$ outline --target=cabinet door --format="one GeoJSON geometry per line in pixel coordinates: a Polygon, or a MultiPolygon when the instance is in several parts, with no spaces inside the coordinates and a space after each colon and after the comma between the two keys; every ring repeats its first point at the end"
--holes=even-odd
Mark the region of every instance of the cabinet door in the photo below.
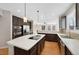
{"type": "Polygon", "coordinates": [[[18,21],[20,26],[23,25],[23,19],[22,18],[18,18],[18,21]]]}
{"type": "Polygon", "coordinates": [[[30,55],[37,55],[36,49],[34,49],[34,50],[30,52],[30,55]]]}
{"type": "Polygon", "coordinates": [[[41,52],[43,50],[45,43],[45,36],[41,41],[41,52]]]}
{"type": "Polygon", "coordinates": [[[40,55],[43,50],[45,42],[45,37],[41,39],[38,44],[38,55],[40,55]]]}
{"type": "Polygon", "coordinates": [[[19,24],[17,17],[13,16],[12,19],[13,25],[16,26],[19,24]]]}
{"type": "Polygon", "coordinates": [[[23,24],[23,19],[15,16],[12,17],[13,23],[13,25],[18,26],[24,25],[23,24]]]}
{"type": "Polygon", "coordinates": [[[36,49],[38,49],[37,52],[39,56],[41,53],[41,40],[38,44],[38,48],[36,49]]]}
{"type": "Polygon", "coordinates": [[[27,51],[17,47],[14,47],[14,55],[29,55],[29,51],[27,51]]]}
{"type": "Polygon", "coordinates": [[[69,49],[65,46],[65,55],[72,55],[72,54],[69,49]]]}
{"type": "Polygon", "coordinates": [[[32,55],[37,55],[37,47],[38,45],[37,44],[29,50],[31,56],[32,55]]]}

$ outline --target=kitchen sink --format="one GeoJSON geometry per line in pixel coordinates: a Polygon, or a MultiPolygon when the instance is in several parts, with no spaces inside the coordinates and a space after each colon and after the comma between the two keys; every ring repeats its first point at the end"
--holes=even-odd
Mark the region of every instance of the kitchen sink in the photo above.
{"type": "Polygon", "coordinates": [[[40,35],[36,35],[31,37],[28,39],[34,40],[38,40],[41,36],[40,35]]]}

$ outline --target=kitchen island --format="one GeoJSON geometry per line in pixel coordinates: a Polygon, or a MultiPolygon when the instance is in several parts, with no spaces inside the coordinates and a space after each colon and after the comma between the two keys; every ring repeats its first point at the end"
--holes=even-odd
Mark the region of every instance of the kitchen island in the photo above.
{"type": "Polygon", "coordinates": [[[41,52],[44,47],[44,41],[45,43],[44,38],[45,35],[39,34],[30,34],[32,35],[27,35],[14,39],[7,42],[8,44],[9,45],[14,47],[14,54],[17,55],[36,55],[41,54],[41,52]],[[38,37],[40,38],[35,38],[38,37]],[[34,38],[31,38],[32,37],[34,38]],[[35,41],[35,39],[36,39],[36,40],[35,41]]]}

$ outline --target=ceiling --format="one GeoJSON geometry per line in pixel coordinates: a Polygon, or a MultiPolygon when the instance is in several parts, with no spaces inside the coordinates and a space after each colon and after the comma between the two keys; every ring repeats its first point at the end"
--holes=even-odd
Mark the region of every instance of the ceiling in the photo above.
{"type": "Polygon", "coordinates": [[[0,3],[0,8],[6,10],[10,11],[12,14],[17,16],[22,17],[24,16],[24,11],[25,7],[24,9],[24,3],[0,3]]]}
{"type": "MultiPolygon", "coordinates": [[[[54,16],[55,17],[60,15],[66,11],[69,7],[71,4],[72,3],[26,3],[26,12],[27,16],[30,16],[28,17],[32,16],[34,16],[30,14],[36,13],[36,12],[38,9],[41,15],[45,15],[45,17],[51,18],[47,16],[54,16]]],[[[8,10],[14,15],[22,17],[25,15],[25,8],[23,7],[25,7],[24,3],[0,3],[0,8],[7,10],[8,10]]]]}
{"type": "Polygon", "coordinates": [[[73,4],[69,3],[27,3],[26,6],[26,13],[27,17],[29,17],[34,20],[38,18],[36,18],[37,16],[37,10],[39,10],[39,17],[42,22],[43,22],[43,20],[47,22],[50,22],[48,21],[53,22],[51,21],[57,19],[57,17],[58,17],[64,13],[66,10],[67,12],[67,9],[73,4]]]}
{"type": "Polygon", "coordinates": [[[53,16],[58,16],[65,12],[71,5],[71,3],[29,3],[25,4],[27,5],[27,12],[31,11],[29,12],[34,11],[40,10],[39,11],[40,13],[47,14],[51,14],[53,16]]]}

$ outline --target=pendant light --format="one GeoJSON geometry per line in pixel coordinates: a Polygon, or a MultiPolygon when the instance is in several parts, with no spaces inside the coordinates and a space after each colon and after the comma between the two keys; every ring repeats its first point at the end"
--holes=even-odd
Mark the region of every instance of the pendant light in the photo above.
{"type": "Polygon", "coordinates": [[[35,11],[37,12],[37,20],[39,23],[39,10],[35,11]]]}
{"type": "Polygon", "coordinates": [[[27,22],[26,13],[26,2],[24,5],[24,14],[23,21],[26,22],[27,22]]]}

